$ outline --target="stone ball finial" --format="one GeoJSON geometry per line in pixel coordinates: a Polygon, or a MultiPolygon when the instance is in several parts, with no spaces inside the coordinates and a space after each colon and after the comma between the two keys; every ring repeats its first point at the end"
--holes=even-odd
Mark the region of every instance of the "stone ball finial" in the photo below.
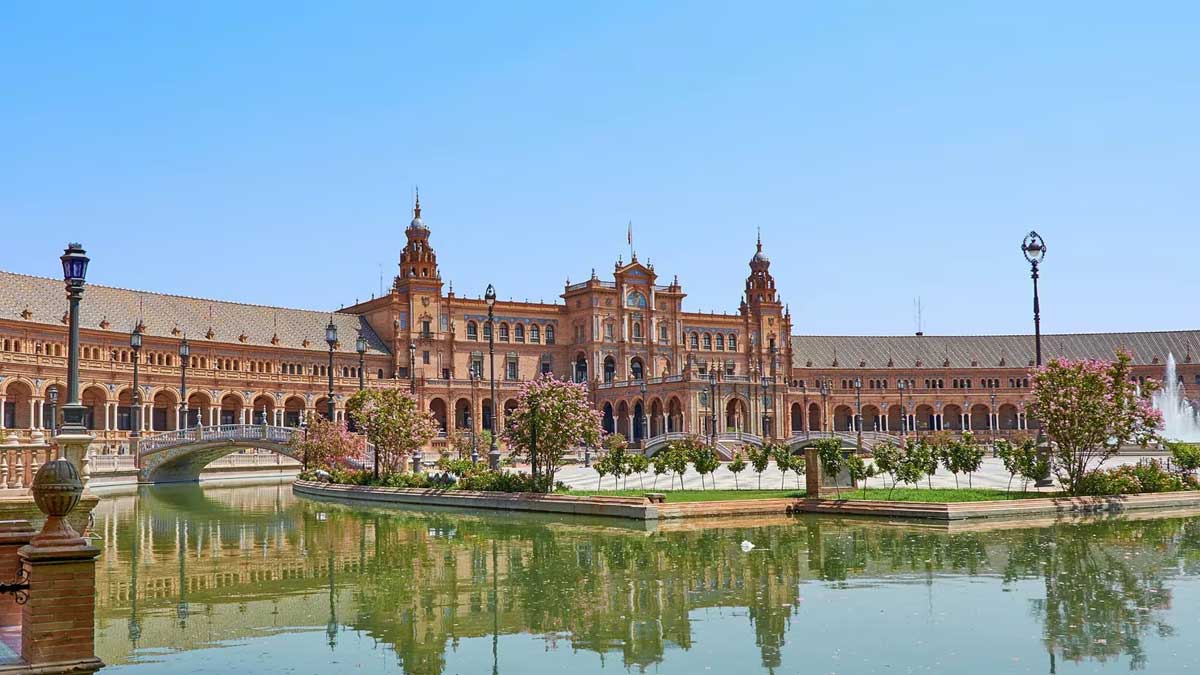
{"type": "Polygon", "coordinates": [[[43,547],[54,546],[76,546],[87,544],[72,527],[65,517],[78,505],[84,489],[83,482],[78,472],[72,463],[63,459],[48,462],[39,468],[34,478],[31,490],[36,506],[48,516],[41,532],[30,542],[35,546],[43,547]]]}

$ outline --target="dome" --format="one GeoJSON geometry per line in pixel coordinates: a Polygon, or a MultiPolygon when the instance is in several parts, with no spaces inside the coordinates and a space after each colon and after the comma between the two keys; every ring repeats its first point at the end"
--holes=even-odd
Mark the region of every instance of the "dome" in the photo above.
{"type": "Polygon", "coordinates": [[[752,258],[751,263],[760,263],[769,265],[770,261],[769,257],[760,249],[756,253],[752,258]]]}
{"type": "Polygon", "coordinates": [[[420,230],[428,232],[428,228],[423,222],[422,218],[418,215],[412,219],[408,228],[408,229],[413,230],[420,230]]]}

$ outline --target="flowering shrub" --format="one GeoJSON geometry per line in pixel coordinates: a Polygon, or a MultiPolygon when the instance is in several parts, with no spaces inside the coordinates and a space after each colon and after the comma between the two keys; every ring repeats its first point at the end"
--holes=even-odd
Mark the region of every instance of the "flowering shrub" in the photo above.
{"type": "Polygon", "coordinates": [[[1053,443],[1052,468],[1062,483],[1072,495],[1091,494],[1092,482],[1084,478],[1096,469],[1122,445],[1132,443],[1144,446],[1156,438],[1156,430],[1162,423],[1162,414],[1152,407],[1149,397],[1158,385],[1149,379],[1140,389],[1130,378],[1131,356],[1119,350],[1116,361],[1086,360],[1075,361],[1055,359],[1033,373],[1033,400],[1029,408],[1053,443]]]}
{"type": "Polygon", "coordinates": [[[528,457],[536,477],[546,476],[536,484],[548,486],[552,484],[555,472],[563,464],[568,451],[579,446],[593,447],[599,444],[602,436],[601,413],[591,405],[586,385],[556,378],[551,375],[545,375],[523,383],[517,402],[517,406],[508,416],[509,422],[503,436],[513,455],[528,457]]]}
{"type": "MultiPolygon", "coordinates": [[[[549,488],[544,479],[537,483],[528,473],[516,473],[497,471],[482,468],[465,475],[460,476],[454,481],[443,480],[438,474],[410,473],[395,473],[383,475],[376,481],[371,470],[355,470],[335,469],[330,472],[330,481],[337,484],[399,488],[435,488],[439,489],[506,492],[546,492],[549,488]]],[[[307,471],[299,475],[300,480],[319,480],[315,471],[307,471]]],[[[553,486],[556,491],[567,491],[567,486],[560,482],[553,486]]]]}
{"type": "Polygon", "coordinates": [[[362,463],[365,458],[365,443],[362,437],[348,431],[346,424],[342,422],[332,422],[323,417],[313,416],[309,418],[306,430],[296,430],[288,443],[295,453],[303,458],[306,465],[311,468],[346,469],[362,463]]]}
{"type": "Polygon", "coordinates": [[[1166,492],[1195,488],[1196,480],[1190,475],[1186,476],[1169,472],[1159,461],[1152,459],[1137,464],[1125,465],[1106,470],[1098,468],[1082,476],[1078,491],[1073,490],[1073,494],[1112,495],[1166,492]]]}

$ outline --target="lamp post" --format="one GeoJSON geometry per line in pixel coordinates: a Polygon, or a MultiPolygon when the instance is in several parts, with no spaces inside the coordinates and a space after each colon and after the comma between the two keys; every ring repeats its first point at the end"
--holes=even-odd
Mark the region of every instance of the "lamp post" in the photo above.
{"type": "Polygon", "coordinates": [[[130,441],[130,448],[135,460],[135,466],[139,465],[137,449],[141,426],[141,402],[139,378],[139,366],[143,335],[139,323],[134,329],[130,336],[130,346],[133,353],[133,382],[130,441]]]}
{"type": "MultiPolygon", "coordinates": [[[[1045,256],[1047,248],[1043,239],[1036,231],[1031,231],[1024,239],[1022,245],[1022,251],[1026,259],[1031,264],[1031,276],[1033,284],[1033,303],[1035,338],[1035,363],[1038,368],[1043,365],[1040,329],[1040,303],[1038,289],[1039,271],[1041,263],[1045,256]]],[[[1044,433],[1039,422],[1037,437],[1037,447],[1043,456],[1048,453],[1044,433]]],[[[1044,476],[1035,483],[1035,487],[1045,487],[1054,484],[1050,476],[1044,476]]]]}
{"type": "Polygon", "coordinates": [[[770,385],[770,378],[763,375],[761,383],[761,389],[760,396],[763,408],[762,413],[762,434],[763,438],[770,437],[774,437],[773,429],[770,428],[770,398],[767,393],[770,385]]]}
{"type": "MultiPolygon", "coordinates": [[[[771,367],[771,394],[772,406],[779,402],[778,391],[779,369],[778,352],[775,340],[772,336],[770,343],[771,367]]],[[[771,438],[777,438],[777,433],[772,426],[771,431],[771,438]]],[[[781,411],[780,420],[783,421],[785,413],[781,411]]],[[[784,400],[785,409],[790,407],[784,400]]]]}
{"type": "Polygon", "coordinates": [[[639,390],[641,396],[642,414],[641,418],[642,426],[642,436],[641,440],[644,449],[649,435],[649,421],[647,409],[647,386],[643,375],[639,390]]]}
{"type": "Polygon", "coordinates": [[[52,437],[57,435],[57,405],[59,397],[59,393],[57,387],[49,389],[48,394],[50,402],[50,429],[52,437]]]}
{"type": "Polygon", "coordinates": [[[802,423],[802,430],[805,437],[807,437],[811,427],[811,420],[809,419],[810,413],[807,395],[807,381],[801,381],[800,386],[802,394],[803,406],[801,419],[802,423]]]}
{"type": "Polygon", "coordinates": [[[476,403],[476,394],[478,383],[481,378],[481,373],[479,373],[473,364],[469,372],[472,397],[472,413],[468,413],[468,427],[472,437],[471,460],[473,464],[478,462],[478,435],[473,424],[473,413],[476,403]]]}
{"type": "Polygon", "coordinates": [[[717,433],[717,413],[716,408],[717,404],[715,391],[716,387],[717,378],[715,370],[710,365],[709,372],[709,380],[710,390],[709,394],[710,422],[710,430],[711,440],[710,444],[715,445],[717,433]]]}
{"type": "Polygon", "coordinates": [[[990,399],[991,405],[989,411],[989,426],[991,433],[994,457],[995,453],[996,430],[998,419],[998,415],[996,411],[996,401],[997,395],[994,387],[990,393],[990,399]]]}
{"type": "Polygon", "coordinates": [[[410,364],[409,372],[410,378],[410,391],[415,399],[416,391],[416,385],[415,358],[416,347],[415,342],[410,342],[409,348],[410,364]]]}
{"type": "Polygon", "coordinates": [[[365,355],[367,348],[367,341],[365,337],[360,334],[356,341],[356,350],[359,356],[358,374],[359,384],[359,390],[362,391],[365,387],[365,355]]]}
{"type": "Polygon", "coordinates": [[[488,339],[490,378],[491,416],[490,425],[491,436],[489,454],[489,467],[493,470],[499,470],[500,458],[496,428],[497,410],[494,350],[495,329],[494,322],[494,307],[496,300],[496,294],[493,285],[489,284],[485,293],[485,300],[488,311],[487,325],[488,329],[488,339]]]}
{"type": "Polygon", "coordinates": [[[862,426],[862,417],[861,396],[862,382],[861,377],[856,376],[854,380],[854,384],[856,399],[856,412],[855,416],[856,438],[856,445],[858,453],[862,453],[862,437],[863,433],[862,426]]]}
{"type": "MultiPolygon", "coordinates": [[[[308,423],[307,418],[302,418],[299,426],[303,433],[305,442],[305,451],[302,460],[303,466],[303,470],[307,471],[308,465],[308,450],[307,446],[308,434],[308,423]]],[[[375,466],[374,470],[376,479],[378,476],[378,458],[376,453],[375,462],[375,466]]]]}
{"type": "Polygon", "coordinates": [[[899,379],[897,385],[899,392],[900,404],[901,422],[899,431],[902,438],[905,436],[907,429],[908,421],[905,404],[904,395],[907,385],[907,379],[899,379]]]}
{"type": "Polygon", "coordinates": [[[189,425],[187,404],[186,377],[187,366],[190,354],[190,346],[185,335],[181,341],[178,349],[178,353],[180,358],[181,374],[181,386],[180,391],[181,399],[182,423],[182,428],[187,429],[189,425]]]}
{"type": "Polygon", "coordinates": [[[830,380],[826,379],[820,381],[820,393],[822,400],[822,427],[824,432],[828,427],[828,406],[827,401],[830,394],[830,380]]]}
{"type": "Polygon", "coordinates": [[[332,423],[335,417],[334,386],[334,350],[338,340],[338,330],[331,316],[325,331],[325,339],[329,348],[328,355],[328,388],[327,417],[328,421],[332,423]]]}
{"type": "Polygon", "coordinates": [[[63,407],[63,435],[84,435],[88,432],[84,424],[86,411],[79,398],[79,305],[83,294],[89,260],[84,249],[77,243],[69,243],[62,256],[60,257],[69,305],[69,334],[67,400],[63,407]]]}

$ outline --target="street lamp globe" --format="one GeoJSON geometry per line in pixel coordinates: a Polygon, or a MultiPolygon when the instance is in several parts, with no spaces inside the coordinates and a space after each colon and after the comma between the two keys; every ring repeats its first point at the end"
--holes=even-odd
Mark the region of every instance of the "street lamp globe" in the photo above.
{"type": "Polygon", "coordinates": [[[496,301],[496,295],[494,287],[492,284],[489,284],[485,292],[485,296],[484,296],[486,304],[489,308],[493,307],[496,301]]]}
{"type": "Polygon", "coordinates": [[[59,398],[59,392],[57,388],[51,388],[48,392],[49,401],[52,405],[57,403],[59,398]]]}
{"type": "Polygon", "coordinates": [[[715,369],[710,368],[709,373],[709,380],[711,384],[715,384],[717,377],[715,369]]]}
{"type": "Polygon", "coordinates": [[[329,324],[326,327],[326,337],[325,339],[331,350],[338,343],[338,332],[337,327],[334,323],[331,316],[329,324]]]}
{"type": "Polygon", "coordinates": [[[855,389],[861,389],[862,387],[862,382],[861,377],[856,376],[853,383],[855,389]]]}
{"type": "Polygon", "coordinates": [[[143,335],[140,326],[137,326],[130,335],[130,346],[134,351],[141,350],[143,335]]]}
{"type": "Polygon", "coordinates": [[[1027,260],[1034,265],[1039,265],[1044,258],[1046,251],[1046,246],[1041,236],[1036,231],[1032,231],[1023,239],[1022,250],[1027,260]]]}
{"type": "Polygon", "coordinates": [[[89,259],[81,245],[77,243],[69,243],[60,259],[62,264],[64,280],[68,286],[82,286],[85,281],[89,259]]]}
{"type": "Polygon", "coordinates": [[[367,350],[367,341],[364,336],[360,335],[356,341],[356,352],[360,354],[364,354],[367,350]]]}
{"type": "Polygon", "coordinates": [[[185,360],[189,357],[190,353],[190,346],[185,336],[180,343],[178,352],[180,357],[185,360]]]}

